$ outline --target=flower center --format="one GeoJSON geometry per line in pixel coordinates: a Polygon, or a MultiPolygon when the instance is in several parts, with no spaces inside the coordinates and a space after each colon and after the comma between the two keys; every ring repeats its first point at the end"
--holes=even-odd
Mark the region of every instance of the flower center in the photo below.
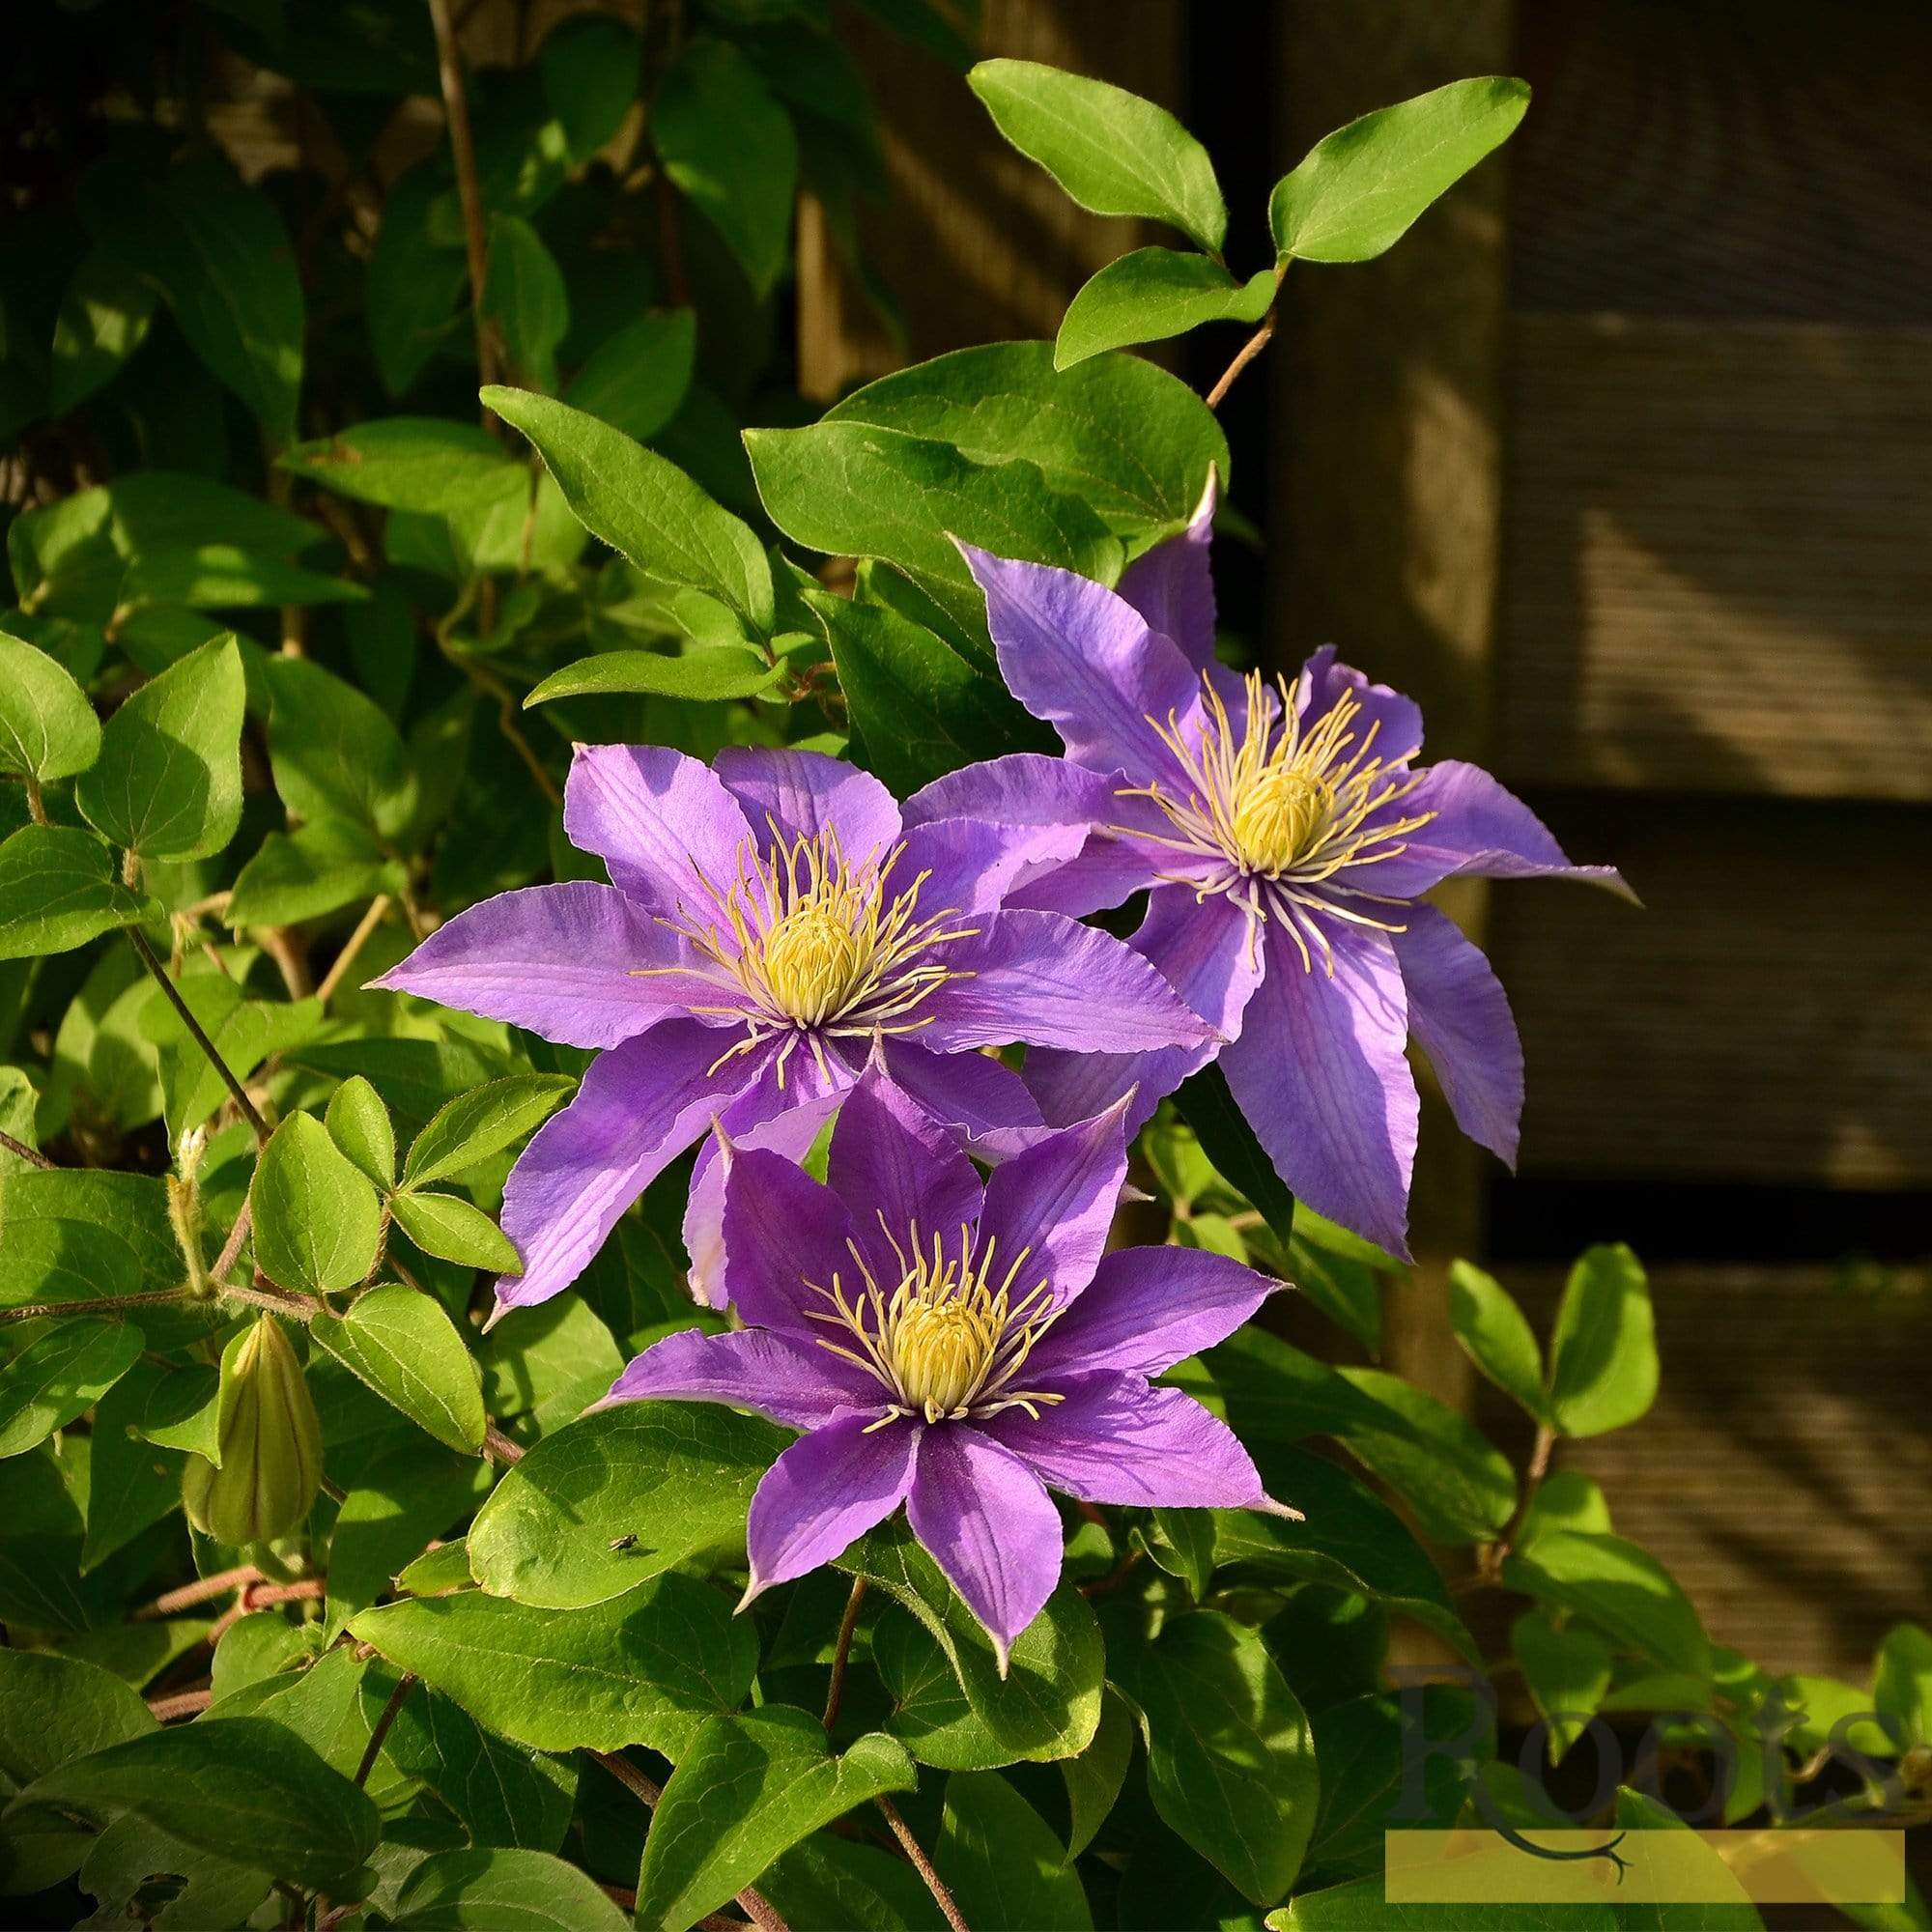
{"type": "Polygon", "coordinates": [[[779,1009],[797,1020],[814,1024],[840,1009],[867,963],[851,917],[853,908],[813,895],[783,915],[765,937],[763,964],[766,982],[779,1009]]]}
{"type": "Polygon", "coordinates": [[[855,1242],[847,1245],[857,1274],[850,1293],[840,1272],[827,1285],[806,1284],[829,1305],[810,1317],[838,1331],[818,1344],[872,1375],[889,1398],[889,1416],[921,1415],[928,1423],[1022,1407],[1037,1415],[1037,1406],[1061,1400],[1056,1394],[1015,1391],[1011,1384],[1037,1342],[1058,1315],[1047,1303],[1048,1283],[1044,1275],[1026,1292],[1014,1294],[1031,1251],[1023,1248],[1002,1271],[995,1266],[994,1240],[980,1249],[972,1230],[962,1225],[952,1248],[935,1232],[928,1245],[915,1225],[902,1244],[882,1220],[900,1276],[890,1293],[882,1286],[855,1242]]]}
{"type": "Polygon", "coordinates": [[[1290,765],[1273,765],[1263,771],[1236,806],[1230,824],[1234,850],[1248,869],[1272,875],[1288,870],[1301,855],[1316,844],[1332,814],[1336,802],[1334,786],[1321,774],[1290,765]]]}

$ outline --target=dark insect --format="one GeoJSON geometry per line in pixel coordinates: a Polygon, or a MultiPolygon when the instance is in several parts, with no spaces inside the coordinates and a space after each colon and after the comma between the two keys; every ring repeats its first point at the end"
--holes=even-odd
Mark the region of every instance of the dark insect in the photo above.
{"type": "Polygon", "coordinates": [[[639,1540],[636,1533],[625,1533],[611,1540],[608,1548],[612,1552],[626,1551],[636,1548],[639,1540]]]}

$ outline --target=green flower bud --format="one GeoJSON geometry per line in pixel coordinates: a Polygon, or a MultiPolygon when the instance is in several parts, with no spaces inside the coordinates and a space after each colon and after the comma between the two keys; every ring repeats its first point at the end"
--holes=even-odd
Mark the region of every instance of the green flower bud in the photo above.
{"type": "Polygon", "coordinates": [[[319,1420],[298,1358],[277,1319],[265,1313],[252,1328],[232,1340],[222,1357],[219,1401],[219,1466],[199,1456],[189,1456],[184,1478],[184,1503],[190,1522],[203,1533],[232,1547],[270,1541],[290,1531],[305,1518],[319,1489],[322,1463],[319,1420]]]}

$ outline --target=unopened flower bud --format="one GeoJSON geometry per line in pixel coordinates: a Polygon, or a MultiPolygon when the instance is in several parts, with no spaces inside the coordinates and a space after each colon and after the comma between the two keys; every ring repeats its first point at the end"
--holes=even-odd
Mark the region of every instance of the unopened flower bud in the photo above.
{"type": "Polygon", "coordinates": [[[224,1353],[221,1373],[218,1467],[200,1456],[189,1457],[184,1479],[184,1503],[190,1522],[203,1533],[232,1547],[270,1541],[291,1530],[306,1517],[318,1491],[322,1469],[319,1420],[298,1358],[276,1318],[266,1314],[224,1353]]]}

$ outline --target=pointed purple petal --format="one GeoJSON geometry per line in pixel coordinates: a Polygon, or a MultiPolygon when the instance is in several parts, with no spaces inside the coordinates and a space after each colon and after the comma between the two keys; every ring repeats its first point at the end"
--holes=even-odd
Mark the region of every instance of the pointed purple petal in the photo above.
{"type": "Polygon", "coordinates": [[[692,1328],[667,1336],[632,1360],[599,1406],[621,1401],[649,1399],[716,1402],[754,1411],[792,1428],[813,1429],[858,1407],[875,1416],[880,1406],[880,1385],[826,1350],[803,1348],[781,1337],[758,1329],[711,1334],[692,1328]]]}
{"type": "Polygon", "coordinates": [[[568,1287],[592,1258],[618,1218],[657,1174],[705,1128],[711,1116],[758,1071],[756,1061],[743,1057],[711,1071],[731,1035],[689,1020],[671,1019],[604,1054],[591,1065],[574,1099],[541,1127],[516,1162],[504,1189],[501,1226],[525,1264],[522,1275],[500,1277],[496,1288],[498,1309],[542,1302],[568,1287]]]}
{"type": "Polygon", "coordinates": [[[1265,978],[1250,1003],[1240,1037],[1219,1058],[1234,1096],[1286,1183],[1317,1211],[1405,1258],[1407,1190],[1416,1141],[1418,1102],[1405,1052],[1407,1030],[1406,1003],[1393,948],[1385,934],[1324,922],[1333,955],[1333,974],[1311,941],[1312,970],[1277,923],[1268,924],[1265,978]]]}
{"type": "Polygon", "coordinates": [[[810,1432],[785,1450],[761,1481],[751,1504],[747,1532],[750,1579],[744,1601],[748,1603],[766,1588],[792,1579],[838,1558],[859,1537],[888,1517],[908,1494],[922,1435],[921,1427],[901,1418],[874,1428],[875,1417],[850,1411],[810,1432]]]}
{"type": "Polygon", "coordinates": [[[1102,772],[1128,771],[1140,784],[1174,761],[1148,719],[1186,721],[1199,702],[1200,675],[1176,644],[1154,634],[1129,603],[1096,583],[1058,568],[1004,559],[962,543],[961,552],[987,599],[988,622],[1004,679],[1028,709],[1057,727],[1073,759],[1102,772]]]}
{"type": "Polygon", "coordinates": [[[900,812],[895,801],[878,780],[843,762],[814,752],[758,747],[726,747],[714,759],[717,776],[741,805],[762,846],[768,844],[772,822],[786,840],[813,838],[828,827],[835,832],[846,860],[856,866],[870,858],[882,859],[900,837],[900,812]]]}
{"type": "Polygon", "coordinates": [[[596,883],[573,882],[518,890],[481,901],[447,922],[372,987],[416,994],[450,1008],[526,1028],[548,1039],[585,1048],[611,1046],[697,1003],[716,1003],[719,990],[692,970],[689,947],[626,895],[596,883]]]}
{"type": "Polygon", "coordinates": [[[1415,896],[1448,877],[1463,874],[1508,878],[1563,877],[1599,885],[1638,902],[1614,867],[1572,865],[1551,834],[1522,802],[1480,767],[1448,759],[1423,770],[1418,786],[1390,810],[1404,818],[1433,811],[1435,819],[1407,838],[1400,855],[1342,872],[1336,884],[1403,899],[1415,896]]]}
{"type": "Polygon", "coordinates": [[[565,786],[565,833],[573,844],[605,860],[614,886],[652,910],[665,913],[708,903],[704,880],[724,891],[735,880],[748,829],[742,812],[715,775],[700,762],[663,746],[600,745],[579,747],[565,786]]]}
{"type": "MultiPolygon", "coordinates": [[[[1186,1004],[1224,1036],[1236,1037],[1262,972],[1263,955],[1255,922],[1225,894],[1198,901],[1191,888],[1162,885],[1151,895],[1147,919],[1130,945],[1153,964],[1186,1004]]],[[[1136,1054],[1083,1054],[1036,1049],[1028,1055],[1024,1076],[1049,1121],[1063,1122],[1088,1118],[1131,1090],[1137,1090],[1128,1119],[1130,1132],[1146,1122],[1159,1100],[1222,1050],[1212,1041],[1136,1054]]]]}
{"type": "Polygon", "coordinates": [[[1103,1369],[1151,1377],[1225,1339],[1243,1323],[1281,1284],[1223,1255],[1197,1249],[1167,1246],[1121,1249],[1103,1256],[1086,1292],[1059,1317],[1029,1356],[1029,1373],[1051,1376],[1103,1369]]]}
{"type": "Polygon", "coordinates": [[[1425,904],[1408,909],[1406,930],[1391,935],[1406,991],[1410,1033],[1427,1055],[1462,1130],[1514,1168],[1523,1094],[1523,1062],[1520,1043],[1504,990],[1481,952],[1438,910],[1425,904]]]}
{"type": "Polygon", "coordinates": [[[1058,1512],[1027,1463],[971,1425],[954,1423],[926,1428],[920,1444],[917,1470],[907,1503],[911,1527],[993,1641],[1003,1675],[1012,1640],[1031,1623],[1052,1592],[1060,1573],[1064,1538],[1058,1512]]]}
{"type": "Polygon", "coordinates": [[[1359,707],[1351,725],[1350,755],[1359,754],[1372,732],[1367,753],[1388,765],[1414,758],[1423,743],[1423,719],[1418,704],[1386,685],[1371,683],[1363,672],[1339,662],[1333,644],[1321,647],[1303,666],[1297,688],[1297,704],[1304,731],[1315,724],[1346,695],[1359,707]]]}
{"type": "Polygon", "coordinates": [[[997,909],[1011,894],[1057,871],[1079,854],[1087,837],[1084,825],[1017,825],[963,817],[933,820],[912,828],[905,837],[905,849],[888,882],[888,892],[904,892],[923,874],[927,875],[920,890],[919,910],[928,918],[945,909],[973,913],[997,909]]]}
{"type": "Polygon", "coordinates": [[[1216,611],[1209,557],[1217,497],[1217,480],[1211,467],[1204,493],[1185,531],[1157,545],[1126,567],[1120,578],[1118,594],[1140,613],[1151,630],[1172,639],[1195,668],[1204,671],[1214,660],[1216,611]]]}
{"type": "Polygon", "coordinates": [[[1051,1305],[1062,1306],[1077,1297],[1093,1278],[1117,1210],[1127,1165],[1124,1107],[1118,1104],[1095,1119],[1046,1137],[995,1168],[987,1183],[980,1227],[979,1253],[992,1256],[995,1279],[1003,1279],[1024,1251],[1026,1259],[1013,1282],[1013,1298],[1017,1303],[1044,1278],[1051,1305]]]}
{"type": "Polygon", "coordinates": [[[1179,1389],[1151,1387],[1142,1377],[1104,1372],[1054,1379],[1048,1386],[1062,1401],[1038,1404],[1037,1419],[1018,1408],[1008,1409],[980,1426],[1050,1485],[1085,1501],[1161,1507],[1267,1507],[1269,1498],[1249,1456],[1228,1426],[1179,1389]]]}
{"type": "Polygon", "coordinates": [[[965,976],[946,981],[920,1009],[932,1018],[918,1037],[923,1044],[942,1052],[1016,1041],[1088,1051],[1140,1051],[1167,1045],[1201,1043],[1212,1037],[1214,1030],[1191,1011],[1155,969],[1120,940],[1054,913],[1007,910],[976,918],[977,933],[945,949],[944,965],[965,976]]]}
{"type": "Polygon", "coordinates": [[[985,1054],[971,1051],[938,1054],[919,1044],[917,1037],[886,1039],[883,1049],[884,1064],[895,1082],[932,1114],[966,1132],[975,1149],[984,1137],[1014,1128],[1037,1127],[1042,1123],[1038,1108],[1019,1075],[985,1054]]]}
{"type": "Polygon", "coordinates": [[[851,1216],[855,1236],[871,1267],[889,1293],[899,1274],[891,1240],[906,1248],[914,1224],[928,1240],[935,1231],[948,1236],[979,1219],[983,1191],[973,1164],[941,1123],[885,1074],[882,1065],[868,1069],[843,1103],[832,1139],[828,1171],[832,1187],[851,1216]]]}
{"type": "Polygon", "coordinates": [[[781,1153],[760,1150],[736,1151],[725,1156],[723,1225],[724,1293],[748,1324],[780,1332],[810,1347],[833,1329],[810,1319],[810,1313],[831,1308],[807,1283],[829,1289],[836,1274],[851,1289],[855,1270],[846,1244],[854,1229],[839,1197],[781,1153]]]}

